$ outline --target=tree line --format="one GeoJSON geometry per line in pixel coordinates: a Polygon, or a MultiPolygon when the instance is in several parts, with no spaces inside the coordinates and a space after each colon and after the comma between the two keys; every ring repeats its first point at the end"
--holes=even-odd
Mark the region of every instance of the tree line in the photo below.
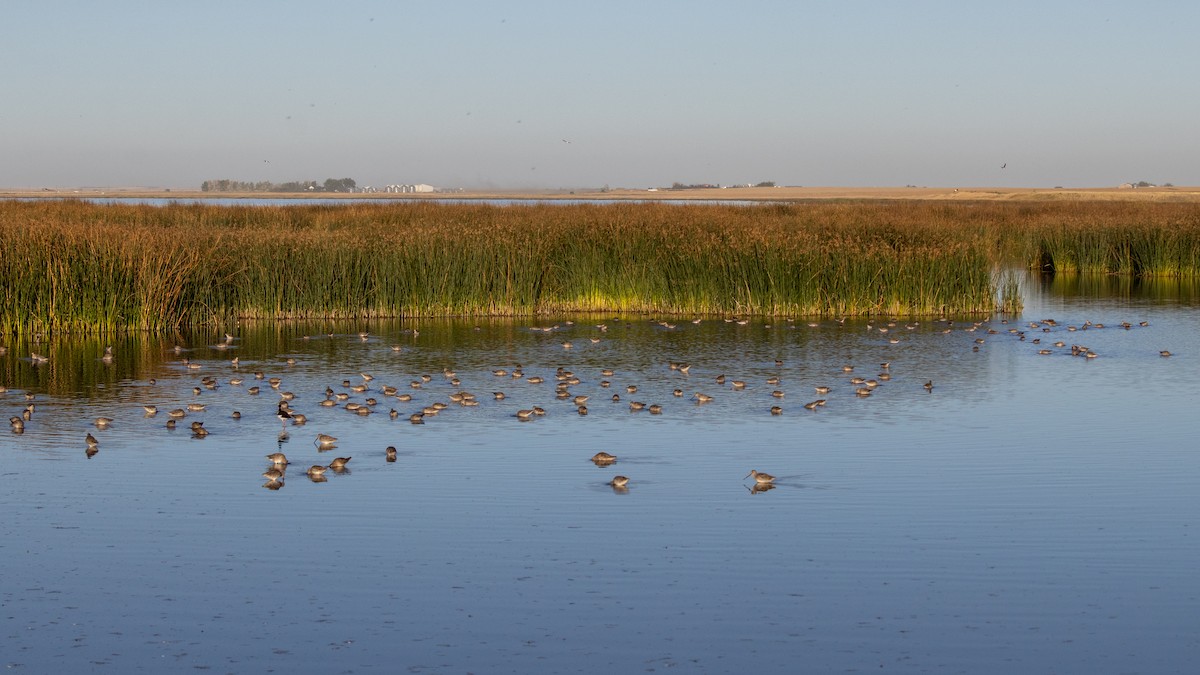
{"type": "Polygon", "coordinates": [[[201,185],[201,192],[351,192],[358,186],[353,178],[327,178],[322,184],[315,181],[292,181],[276,184],[269,181],[240,181],[228,179],[204,180],[201,185]]]}

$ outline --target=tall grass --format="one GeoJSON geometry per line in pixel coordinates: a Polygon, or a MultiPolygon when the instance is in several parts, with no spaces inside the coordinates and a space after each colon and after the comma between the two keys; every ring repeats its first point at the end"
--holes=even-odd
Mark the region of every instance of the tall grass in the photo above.
{"type": "Polygon", "coordinates": [[[342,206],[251,207],[99,205],[76,201],[0,202],[0,330],[6,333],[138,329],[165,331],[185,325],[259,319],[531,314],[554,311],[602,311],[779,315],[930,315],[991,312],[1001,300],[997,269],[1018,259],[1057,270],[1193,275],[1200,269],[1200,228],[1195,207],[1181,205],[877,202],[744,206],[647,204],[499,206],[421,202],[397,204],[354,203],[342,206]]]}

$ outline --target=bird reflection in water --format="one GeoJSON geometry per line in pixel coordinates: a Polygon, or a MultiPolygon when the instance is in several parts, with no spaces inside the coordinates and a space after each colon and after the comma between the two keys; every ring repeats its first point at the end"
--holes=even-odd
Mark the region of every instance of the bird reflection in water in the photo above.
{"type": "Polygon", "coordinates": [[[757,483],[746,487],[749,493],[753,495],[767,492],[776,488],[777,486],[772,483],[757,483]]]}

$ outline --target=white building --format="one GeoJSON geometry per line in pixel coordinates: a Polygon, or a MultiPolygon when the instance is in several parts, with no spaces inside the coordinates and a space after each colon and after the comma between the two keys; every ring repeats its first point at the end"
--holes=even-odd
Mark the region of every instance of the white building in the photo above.
{"type": "Polygon", "coordinates": [[[434,186],[426,184],[392,184],[385,187],[385,192],[392,193],[432,193],[437,191],[434,186]]]}

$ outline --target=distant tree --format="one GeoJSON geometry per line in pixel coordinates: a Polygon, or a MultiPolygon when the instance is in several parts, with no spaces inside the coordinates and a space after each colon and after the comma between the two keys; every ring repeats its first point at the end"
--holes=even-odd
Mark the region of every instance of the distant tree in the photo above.
{"type": "Polygon", "coordinates": [[[754,187],[764,188],[765,187],[776,187],[776,183],[773,181],[763,181],[754,185],[754,187]]]}
{"type": "Polygon", "coordinates": [[[356,186],[356,181],[351,178],[340,178],[342,179],[327,178],[323,184],[323,190],[330,192],[351,192],[356,186]]]}

